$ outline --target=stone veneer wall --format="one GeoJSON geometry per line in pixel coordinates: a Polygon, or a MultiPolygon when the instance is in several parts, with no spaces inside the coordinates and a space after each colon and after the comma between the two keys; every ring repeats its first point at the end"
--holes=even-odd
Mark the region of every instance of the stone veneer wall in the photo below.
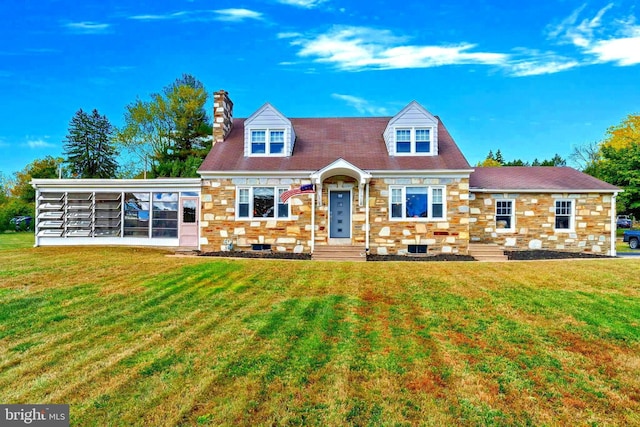
{"type": "Polygon", "coordinates": [[[467,254],[469,239],[469,178],[385,178],[371,180],[369,199],[371,231],[370,236],[370,253],[382,255],[393,254],[403,255],[407,253],[408,245],[415,244],[427,245],[429,254],[448,253],[467,254]],[[445,185],[446,207],[446,219],[442,221],[389,221],[389,185],[445,185]]]}
{"type": "Polygon", "coordinates": [[[236,220],[235,213],[236,187],[240,185],[261,186],[299,186],[310,182],[310,180],[270,178],[236,178],[232,179],[203,180],[201,196],[202,209],[201,234],[201,251],[206,252],[228,251],[226,241],[232,241],[236,250],[251,250],[251,244],[271,244],[273,250],[281,252],[310,253],[311,222],[311,195],[307,194],[299,195],[289,199],[291,216],[287,219],[270,219],[236,220]]]}
{"type": "Polygon", "coordinates": [[[609,254],[611,246],[611,195],[596,194],[499,194],[472,193],[470,203],[471,223],[470,228],[471,242],[497,243],[507,249],[542,249],[609,254]],[[575,204],[574,232],[554,231],[555,219],[555,199],[572,199],[575,204]],[[495,210],[495,199],[513,199],[515,212],[515,231],[511,232],[496,231],[495,210]]]}
{"type": "MultiPolygon", "coordinates": [[[[370,207],[370,249],[373,254],[406,254],[409,244],[426,244],[430,253],[467,253],[469,237],[469,179],[435,178],[375,178],[370,181],[369,199],[370,207]],[[388,185],[446,185],[446,207],[447,217],[445,221],[389,221],[388,185]]],[[[203,180],[202,196],[201,251],[228,251],[226,241],[232,240],[236,250],[251,250],[251,244],[258,243],[271,244],[273,250],[282,252],[307,253],[311,251],[311,195],[302,195],[290,198],[291,216],[288,220],[275,219],[263,220],[235,220],[236,185],[269,186],[297,186],[310,182],[302,179],[256,178],[234,178],[234,179],[203,180]]],[[[322,187],[322,200],[315,213],[315,245],[325,245],[328,241],[329,190],[352,190],[352,244],[364,246],[366,241],[366,192],[362,190],[362,205],[357,182],[351,177],[335,176],[324,180],[322,187]]]]}

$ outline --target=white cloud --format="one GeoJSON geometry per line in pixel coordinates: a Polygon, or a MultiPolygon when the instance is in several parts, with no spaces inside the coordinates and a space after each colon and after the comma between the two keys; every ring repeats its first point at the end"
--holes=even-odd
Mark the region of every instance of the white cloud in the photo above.
{"type": "Polygon", "coordinates": [[[306,57],[313,57],[315,62],[331,63],[341,70],[356,71],[371,69],[426,68],[460,64],[473,64],[496,65],[504,64],[510,56],[502,53],[482,52],[474,52],[475,44],[463,43],[444,45],[418,45],[406,44],[407,38],[394,35],[390,30],[381,30],[363,27],[334,27],[328,32],[309,39],[300,38],[292,40],[291,45],[300,46],[297,56],[306,57]]]}
{"type": "Polygon", "coordinates": [[[294,38],[302,37],[302,34],[298,32],[281,32],[283,33],[279,33],[275,36],[279,39],[283,39],[294,38]]]}
{"type": "Polygon", "coordinates": [[[45,139],[40,138],[38,139],[28,139],[24,145],[31,149],[48,148],[55,147],[55,145],[46,141],[45,139]]]}
{"type": "Polygon", "coordinates": [[[302,57],[315,57],[314,62],[330,63],[343,70],[358,71],[374,69],[426,68],[446,65],[465,64],[474,64],[497,65],[503,64],[507,61],[509,56],[501,53],[481,52],[474,52],[475,44],[463,43],[447,45],[416,45],[406,44],[407,37],[396,36],[388,30],[381,30],[363,27],[334,27],[328,32],[310,39],[296,39],[290,43],[296,46],[301,46],[298,55],[302,57]]]}
{"type": "Polygon", "coordinates": [[[76,22],[66,23],[62,26],[66,28],[71,32],[79,34],[104,34],[109,32],[111,25],[106,23],[100,23],[88,21],[84,21],[80,22],[76,22]]]}
{"type": "Polygon", "coordinates": [[[357,110],[359,114],[364,114],[376,116],[386,116],[390,114],[387,109],[383,107],[378,107],[373,105],[368,101],[362,98],[351,95],[333,93],[331,96],[336,99],[342,100],[357,110]]]}
{"type": "Polygon", "coordinates": [[[610,3],[598,11],[593,18],[586,18],[579,21],[579,15],[584,11],[586,6],[579,7],[568,17],[555,27],[551,27],[548,32],[549,37],[561,44],[571,44],[578,48],[587,58],[586,63],[596,63],[612,62],[620,66],[627,66],[640,64],[640,25],[636,25],[634,16],[629,17],[625,20],[615,20],[605,23],[604,19],[605,13],[612,9],[614,5],[610,3]]]}
{"type": "Polygon", "coordinates": [[[216,10],[215,13],[218,14],[218,19],[225,21],[242,21],[246,19],[254,19],[259,20],[263,17],[262,13],[246,9],[238,8],[230,8],[228,9],[224,9],[216,10]]]}
{"type": "Polygon", "coordinates": [[[252,10],[239,8],[228,8],[230,9],[208,10],[180,11],[166,14],[150,14],[129,16],[129,19],[145,21],[177,20],[185,22],[190,22],[199,21],[203,22],[216,21],[224,21],[239,22],[248,19],[252,19],[259,20],[263,19],[263,14],[252,10]]]}
{"type": "Polygon", "coordinates": [[[621,66],[627,66],[640,64],[640,27],[637,27],[638,36],[596,41],[587,51],[597,57],[600,62],[614,62],[621,66]]]}
{"type": "Polygon", "coordinates": [[[277,0],[279,3],[308,9],[314,8],[320,5],[321,4],[326,2],[326,0],[277,0]]]}

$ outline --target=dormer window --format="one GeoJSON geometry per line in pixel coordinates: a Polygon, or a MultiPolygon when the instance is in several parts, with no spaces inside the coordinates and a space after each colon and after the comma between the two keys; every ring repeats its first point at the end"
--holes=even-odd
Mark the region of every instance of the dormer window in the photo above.
{"type": "Polygon", "coordinates": [[[244,121],[244,150],[245,156],[264,157],[287,157],[292,155],[296,138],[295,131],[290,120],[283,115],[271,105],[267,103],[244,121]]]}
{"type": "Polygon", "coordinates": [[[274,155],[282,155],[284,151],[284,130],[251,130],[251,154],[274,155]]]}
{"type": "Polygon", "coordinates": [[[400,155],[407,154],[427,154],[431,153],[431,128],[396,128],[396,154],[400,155]]]}

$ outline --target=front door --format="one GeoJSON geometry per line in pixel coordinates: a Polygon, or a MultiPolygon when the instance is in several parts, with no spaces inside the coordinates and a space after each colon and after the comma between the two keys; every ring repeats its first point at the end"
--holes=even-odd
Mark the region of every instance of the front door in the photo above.
{"type": "Polygon", "coordinates": [[[350,191],[330,191],[330,201],[329,205],[330,223],[330,238],[351,238],[351,202],[350,191]]]}
{"type": "Polygon", "coordinates": [[[198,211],[199,197],[184,197],[180,199],[180,218],[179,245],[186,247],[197,247],[199,238],[198,235],[198,211]]]}

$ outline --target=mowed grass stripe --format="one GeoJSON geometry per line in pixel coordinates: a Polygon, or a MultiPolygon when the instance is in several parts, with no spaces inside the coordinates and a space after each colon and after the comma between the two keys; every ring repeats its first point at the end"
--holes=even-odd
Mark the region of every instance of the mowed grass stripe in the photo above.
{"type": "MultiPolygon", "coordinates": [[[[71,357],[73,361],[61,375],[75,372],[78,366],[86,365],[90,366],[93,361],[109,355],[109,352],[118,351],[111,348],[114,343],[110,340],[105,340],[104,337],[118,335],[122,339],[122,334],[133,333],[129,341],[134,341],[155,328],[157,323],[161,323],[164,318],[157,318],[157,313],[173,311],[173,314],[179,314],[186,309],[186,304],[180,304],[191,297],[197,289],[196,282],[200,287],[207,285],[200,281],[202,275],[193,277],[185,276],[181,284],[177,285],[175,276],[163,282],[167,287],[160,286],[154,289],[153,294],[161,293],[163,298],[154,297],[149,299],[155,303],[137,307],[138,298],[130,298],[132,305],[123,304],[115,309],[104,308],[102,313],[89,312],[88,318],[78,328],[76,333],[66,337],[64,341],[53,342],[39,350],[42,354],[50,354],[51,357],[31,366],[32,372],[17,369],[15,375],[23,378],[23,382],[30,377],[32,373],[39,385],[33,390],[33,385],[25,384],[26,390],[37,391],[37,388],[46,388],[48,382],[44,382],[38,374],[42,368],[64,358],[71,357]],[[102,320],[100,314],[108,314],[102,320]],[[91,351],[85,351],[85,347],[89,347],[91,351]],[[186,289],[190,292],[179,292],[186,289]],[[50,348],[56,349],[51,352],[50,348]]],[[[53,330],[47,332],[53,335],[57,331],[53,330]]],[[[52,377],[50,381],[54,381],[58,378],[52,377]]],[[[7,376],[8,381],[12,380],[11,376],[7,376]]]]}
{"type": "MultiPolygon", "coordinates": [[[[492,264],[468,263],[403,263],[359,264],[165,258],[162,252],[121,248],[106,249],[62,248],[58,254],[68,261],[47,273],[47,266],[55,266],[55,248],[10,251],[12,262],[0,259],[0,271],[31,263],[32,270],[0,279],[0,303],[32,297],[33,312],[14,302],[16,309],[46,333],[18,320],[19,327],[0,340],[0,401],[7,401],[25,378],[13,375],[19,367],[29,373],[32,391],[20,391],[21,398],[42,402],[60,399],[72,404],[73,425],[416,425],[632,425],[639,424],[640,344],[636,333],[640,289],[633,273],[640,264],[634,260],[492,264]],[[50,295],[51,305],[36,298],[50,295]],[[50,361],[33,371],[41,358],[50,361]]],[[[0,328],[15,328],[10,316],[0,322],[0,328]]]]}
{"type": "MultiPolygon", "coordinates": [[[[250,335],[237,335],[229,332],[225,325],[229,322],[236,322],[240,319],[227,315],[231,312],[238,314],[244,311],[252,312],[257,308],[239,298],[230,300],[230,305],[218,313],[201,313],[194,325],[186,325],[182,333],[176,336],[174,340],[164,343],[165,352],[154,355],[137,375],[132,375],[130,370],[124,373],[125,380],[119,384],[118,388],[107,393],[109,400],[117,402],[118,398],[112,396],[129,396],[133,395],[143,396],[150,393],[140,393],[139,389],[149,387],[148,383],[154,383],[158,381],[156,375],[165,375],[163,361],[168,356],[172,356],[174,351],[189,355],[194,351],[189,348],[194,345],[198,348],[197,357],[191,359],[195,367],[208,372],[214,372],[217,367],[215,363],[228,357],[220,349],[226,349],[233,353],[242,353],[244,346],[244,341],[250,339],[250,335]],[[208,356],[208,352],[212,352],[212,356],[208,356]]],[[[142,421],[138,418],[148,415],[162,416],[168,425],[171,418],[180,418],[180,412],[186,409],[178,404],[180,400],[172,400],[171,407],[163,408],[159,415],[157,410],[149,412],[146,406],[144,396],[136,402],[135,409],[122,414],[105,414],[110,418],[114,416],[114,420],[123,418],[128,421],[142,421]],[[172,407],[176,411],[171,414],[167,413],[172,407]]],[[[190,410],[193,397],[198,394],[193,391],[183,396],[189,405],[185,408],[190,410]]],[[[159,388],[164,390],[168,387],[174,389],[176,385],[168,384],[160,384],[159,388]]],[[[209,380],[205,374],[202,378],[203,384],[199,388],[205,387],[209,380]]],[[[170,368],[174,372],[181,369],[179,362],[170,368]]],[[[88,407],[86,411],[93,412],[99,409],[88,407]]],[[[153,421],[145,418],[145,423],[153,421]]],[[[228,292],[237,293],[231,288],[228,292]]],[[[252,304],[259,303],[255,299],[252,304]]]]}

